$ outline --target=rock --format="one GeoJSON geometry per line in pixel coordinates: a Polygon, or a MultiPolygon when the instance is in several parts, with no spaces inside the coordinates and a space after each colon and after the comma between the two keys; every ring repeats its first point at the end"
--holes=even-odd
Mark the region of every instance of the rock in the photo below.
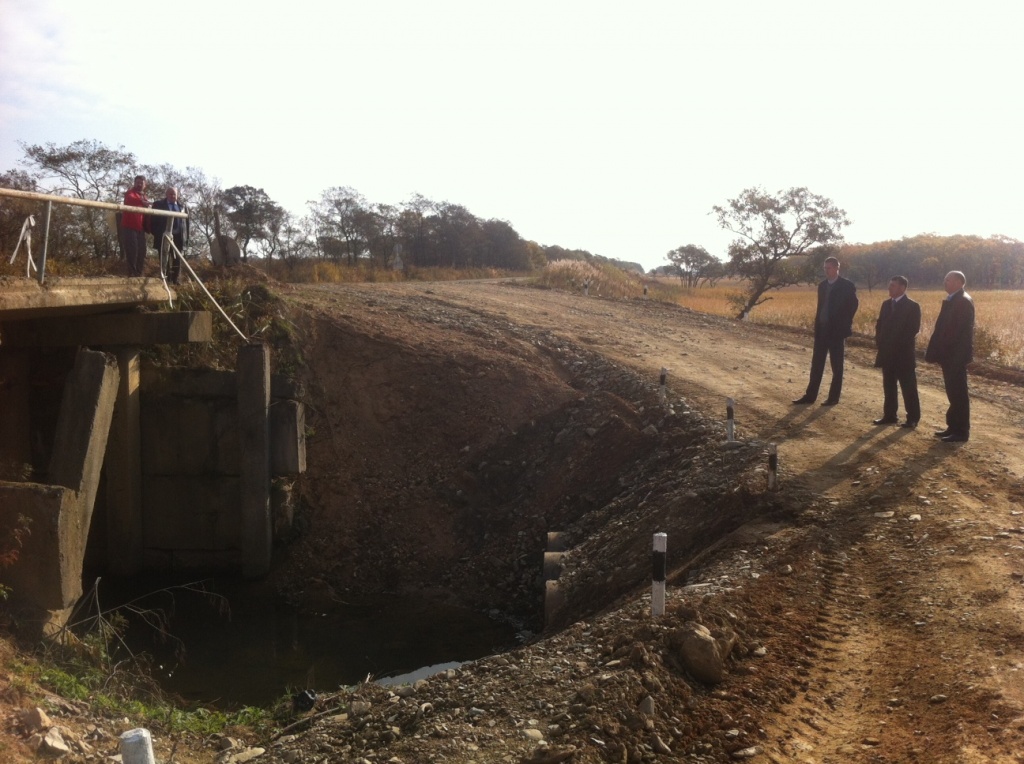
{"type": "Polygon", "coordinates": [[[647,717],[651,717],[655,715],[656,711],[655,703],[652,697],[648,695],[639,704],[638,710],[641,715],[647,717]]]}
{"type": "Polygon", "coordinates": [[[949,698],[943,694],[938,694],[933,696],[929,699],[929,703],[934,704],[938,704],[946,702],[949,698]]]}
{"type": "Polygon", "coordinates": [[[672,753],[672,749],[655,733],[651,733],[651,741],[650,745],[655,752],[665,755],[672,753]]]}
{"type": "Polygon", "coordinates": [[[739,641],[739,636],[730,628],[726,627],[724,628],[716,629],[711,632],[716,641],[721,658],[724,662],[732,653],[739,641]]]}
{"type": "Polygon", "coordinates": [[[371,711],[372,704],[366,701],[357,701],[359,700],[351,702],[349,710],[353,717],[357,717],[365,715],[371,711]]]}
{"type": "Polygon", "coordinates": [[[741,760],[753,758],[760,753],[760,747],[754,746],[734,751],[731,755],[733,759],[741,760]]]}
{"type": "Polygon", "coordinates": [[[651,673],[645,672],[642,677],[642,684],[647,691],[655,694],[663,691],[663,686],[659,679],[651,673]]]}
{"type": "Polygon", "coordinates": [[[654,436],[658,435],[658,429],[653,425],[649,425],[642,429],[642,434],[649,436],[654,436]]]}
{"type": "Polygon", "coordinates": [[[236,753],[230,754],[223,760],[225,764],[244,764],[263,755],[266,749],[259,747],[251,747],[236,753]]]}
{"type": "Polygon", "coordinates": [[[46,713],[38,707],[20,712],[17,720],[26,733],[32,733],[53,727],[54,723],[46,713]]]}
{"type": "Polygon", "coordinates": [[[706,627],[694,622],[688,622],[676,633],[674,641],[678,641],[680,658],[688,671],[701,682],[716,684],[724,679],[724,663],[717,642],[706,627]]]}
{"type": "Polygon", "coordinates": [[[536,741],[542,741],[544,738],[543,734],[539,729],[530,728],[523,730],[523,735],[528,739],[536,741]]]}
{"type": "Polygon", "coordinates": [[[42,736],[39,744],[36,750],[37,754],[45,758],[55,759],[70,754],[71,750],[64,740],[57,728],[53,726],[46,734],[42,736]]]}

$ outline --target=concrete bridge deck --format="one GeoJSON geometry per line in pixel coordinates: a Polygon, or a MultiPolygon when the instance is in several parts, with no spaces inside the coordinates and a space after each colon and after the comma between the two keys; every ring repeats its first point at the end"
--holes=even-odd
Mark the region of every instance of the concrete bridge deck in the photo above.
{"type": "Polygon", "coordinates": [[[43,285],[32,279],[0,277],[0,321],[59,316],[82,315],[120,310],[142,304],[158,304],[176,296],[172,288],[169,294],[161,280],[150,278],[126,278],[108,277],[86,278],[60,278],[51,276],[43,285]]]}

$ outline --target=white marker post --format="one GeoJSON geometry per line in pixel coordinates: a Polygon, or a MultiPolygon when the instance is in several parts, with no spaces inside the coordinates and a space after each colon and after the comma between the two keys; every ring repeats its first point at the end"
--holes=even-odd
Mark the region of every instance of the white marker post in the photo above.
{"type": "Polygon", "coordinates": [[[773,443],[768,446],[768,487],[771,491],[777,488],[778,476],[778,456],[776,444],[773,443]]]}
{"type": "Polygon", "coordinates": [[[589,291],[590,283],[589,279],[588,279],[584,281],[584,294],[585,296],[589,296],[589,291]]]}
{"type": "Polygon", "coordinates": [[[124,764],[156,764],[152,746],[152,735],[146,728],[137,728],[125,732],[120,735],[120,751],[124,764]]]}
{"type": "Polygon", "coordinates": [[[732,443],[735,439],[734,416],[734,412],[735,402],[733,398],[727,398],[727,418],[726,422],[727,430],[727,440],[732,443]]]}
{"type": "Polygon", "coordinates": [[[662,532],[654,534],[653,539],[652,566],[652,594],[651,598],[652,616],[662,616],[665,611],[665,590],[666,570],[667,534],[662,532]]]}
{"type": "Polygon", "coordinates": [[[660,371],[659,388],[659,402],[664,405],[667,399],[667,391],[666,387],[667,377],[667,368],[662,367],[660,371]]]}

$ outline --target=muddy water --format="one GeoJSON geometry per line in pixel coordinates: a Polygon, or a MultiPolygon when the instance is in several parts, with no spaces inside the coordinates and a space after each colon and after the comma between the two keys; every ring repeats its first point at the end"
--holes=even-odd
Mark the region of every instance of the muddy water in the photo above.
{"type": "MultiPolygon", "coordinates": [[[[157,630],[138,617],[130,617],[126,641],[133,652],[146,652],[153,657],[158,679],[164,689],[187,700],[225,708],[271,705],[282,697],[306,688],[325,693],[366,680],[407,675],[417,677],[458,664],[514,646],[515,629],[481,613],[423,601],[384,600],[379,607],[349,607],[325,613],[304,613],[269,598],[258,588],[207,581],[204,588],[219,595],[215,598],[190,591],[154,594],[135,601],[135,606],[168,614],[168,639],[161,639],[157,630]]],[[[138,584],[103,582],[103,596],[109,603],[129,601],[140,590],[138,584]]]]}

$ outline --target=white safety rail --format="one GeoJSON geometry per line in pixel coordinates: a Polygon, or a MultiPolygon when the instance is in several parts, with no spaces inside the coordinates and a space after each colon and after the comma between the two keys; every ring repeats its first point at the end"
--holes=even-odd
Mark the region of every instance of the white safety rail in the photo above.
{"type": "MultiPolygon", "coordinates": [[[[204,285],[201,280],[184,257],[180,250],[177,249],[169,232],[164,234],[165,243],[176,253],[180,263],[184,266],[191,278],[196,282],[232,328],[236,331],[243,341],[248,342],[248,338],[244,334],[235,324],[204,285]]],[[[160,268],[164,286],[169,290],[166,285],[166,267],[165,258],[161,256],[160,268]]]]}
{"type": "MultiPolygon", "coordinates": [[[[189,213],[132,206],[121,204],[10,189],[0,188],[0,197],[18,198],[45,203],[45,222],[41,258],[38,266],[31,254],[32,231],[35,226],[35,215],[29,215],[23,224],[21,234],[10,259],[12,265],[24,242],[26,249],[26,278],[31,278],[31,271],[36,271],[39,284],[44,283],[52,207],[54,203],[120,212],[129,212],[147,215],[187,219],[189,213]]],[[[170,227],[164,234],[164,241],[156,244],[160,254],[160,273],[169,301],[173,304],[169,287],[166,282],[166,257],[172,248],[177,255],[180,263],[184,264],[190,277],[197,283],[225,319],[245,342],[249,340],[227,315],[174,244],[170,227]]]]}

